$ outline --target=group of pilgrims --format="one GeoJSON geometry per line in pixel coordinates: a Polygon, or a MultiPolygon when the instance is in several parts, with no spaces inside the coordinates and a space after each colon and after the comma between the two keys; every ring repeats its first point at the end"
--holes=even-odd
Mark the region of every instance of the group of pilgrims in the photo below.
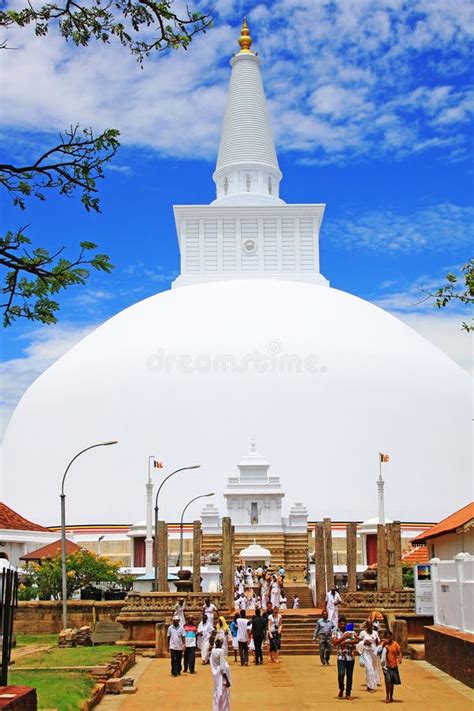
{"type": "Polygon", "coordinates": [[[385,683],[386,703],[393,702],[394,686],[401,684],[398,666],[402,660],[401,648],[393,638],[392,632],[388,629],[382,638],[380,622],[383,618],[380,612],[373,611],[358,633],[355,630],[354,623],[348,622],[344,615],[339,615],[338,607],[342,600],[337,589],[333,588],[326,595],[325,606],[313,632],[313,641],[319,641],[319,652],[322,666],[329,666],[332,652],[335,647],[337,659],[338,687],[338,698],[352,699],[352,686],[356,651],[359,656],[359,666],[364,669],[366,689],[370,693],[374,693],[381,684],[382,672],[385,683]]]}
{"type": "MultiPolygon", "coordinates": [[[[288,609],[288,601],[284,590],[285,570],[282,566],[277,571],[271,572],[265,565],[260,565],[254,569],[240,565],[236,569],[234,575],[234,598],[236,610],[252,610],[261,609],[266,610],[269,605],[273,608],[288,609]]],[[[299,608],[299,599],[296,594],[290,603],[293,608],[299,608]]]]}
{"type": "Polygon", "coordinates": [[[171,659],[171,676],[177,677],[184,673],[195,674],[196,649],[200,651],[202,664],[210,666],[214,682],[213,705],[214,711],[230,711],[230,687],[231,683],[230,670],[227,659],[230,629],[224,616],[220,615],[216,605],[207,596],[203,606],[201,619],[197,625],[194,616],[186,613],[186,604],[184,598],[180,598],[175,606],[172,623],[168,629],[168,648],[171,659]]]}
{"type": "MultiPolygon", "coordinates": [[[[171,658],[171,673],[175,678],[183,673],[195,674],[196,649],[200,651],[202,665],[210,665],[214,682],[213,711],[230,711],[230,698],[231,676],[228,660],[229,649],[233,651],[234,661],[246,667],[249,662],[249,653],[253,652],[256,665],[263,664],[263,646],[268,645],[270,662],[277,663],[283,629],[281,607],[284,577],[284,570],[280,569],[277,575],[261,567],[254,570],[240,566],[235,571],[236,593],[239,604],[230,625],[208,596],[205,600],[200,621],[196,626],[194,616],[186,614],[185,598],[180,598],[175,606],[172,623],[168,629],[168,647],[171,658]],[[245,605],[240,603],[242,593],[246,600],[245,605]],[[252,616],[247,616],[247,609],[253,610],[252,616]]],[[[324,610],[314,629],[313,640],[319,641],[319,652],[322,666],[329,666],[332,652],[336,652],[339,698],[352,699],[352,685],[356,650],[359,656],[359,664],[364,669],[367,692],[374,693],[381,682],[382,672],[385,682],[387,703],[392,702],[394,686],[400,684],[399,666],[402,658],[400,647],[388,629],[383,639],[380,628],[381,613],[373,613],[358,633],[343,615],[339,615],[338,608],[342,600],[337,588],[333,588],[327,592],[324,610]]],[[[299,607],[297,597],[292,606],[299,607]]]]}

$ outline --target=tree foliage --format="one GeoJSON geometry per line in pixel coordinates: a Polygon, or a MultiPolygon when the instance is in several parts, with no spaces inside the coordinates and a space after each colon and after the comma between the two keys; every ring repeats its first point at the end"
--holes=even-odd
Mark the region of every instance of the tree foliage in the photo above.
{"type": "Polygon", "coordinates": [[[66,0],[58,3],[52,2],[34,5],[31,1],[25,8],[18,10],[6,10],[0,12],[0,25],[7,27],[14,25],[24,27],[30,24],[34,24],[36,36],[46,36],[51,26],[58,26],[63,37],[79,46],[86,46],[93,40],[109,43],[114,39],[125,47],[141,62],[154,51],[160,51],[170,48],[176,49],[180,48],[187,49],[195,34],[204,31],[212,25],[212,16],[186,8],[181,15],[174,11],[173,0],[114,0],[105,1],[97,0],[87,3],[66,0]]]}
{"type": "Polygon", "coordinates": [[[89,275],[89,270],[86,266],[102,272],[109,272],[113,268],[106,254],[96,253],[89,258],[89,253],[97,247],[96,243],[81,241],[79,255],[72,261],[61,256],[63,248],[52,254],[44,248],[29,249],[31,241],[24,233],[24,229],[14,233],[8,232],[3,238],[0,234],[0,265],[5,268],[2,273],[2,282],[1,289],[4,299],[0,305],[3,312],[3,325],[7,326],[20,317],[49,324],[57,321],[56,313],[59,308],[59,303],[51,297],[72,284],[85,284],[89,275]]]}
{"type": "MultiPolygon", "coordinates": [[[[13,232],[9,231],[0,236],[0,254],[3,325],[7,326],[20,317],[48,324],[56,322],[59,303],[52,297],[73,284],[86,284],[91,269],[109,273],[113,267],[107,255],[93,252],[97,245],[87,240],[80,243],[78,255],[72,260],[64,256],[64,246],[52,254],[44,247],[31,247],[31,239],[26,234],[26,227],[13,232]]],[[[80,130],[76,125],[61,135],[59,143],[45,152],[29,165],[19,166],[9,163],[0,163],[0,185],[6,190],[14,205],[24,210],[26,198],[32,196],[44,201],[46,190],[56,190],[59,194],[70,197],[78,190],[81,195],[81,201],[87,211],[100,212],[97,181],[104,177],[104,165],[113,158],[119,146],[117,129],[108,129],[96,137],[91,129],[80,130]]]]}
{"type": "MultiPolygon", "coordinates": [[[[88,550],[80,550],[68,556],[66,561],[67,583],[67,597],[88,586],[99,583],[108,583],[112,586],[127,584],[129,576],[122,575],[119,571],[121,563],[111,561],[105,557],[99,556],[88,550]]],[[[54,558],[42,560],[39,564],[29,564],[26,569],[28,571],[27,584],[23,593],[24,599],[31,599],[31,591],[35,590],[40,600],[61,599],[62,584],[61,563],[61,556],[59,552],[54,558]]]]}
{"type": "MultiPolygon", "coordinates": [[[[153,51],[182,48],[186,50],[195,34],[206,30],[213,20],[209,15],[185,9],[181,15],[174,11],[173,0],[116,0],[110,1],[94,0],[84,3],[65,0],[35,5],[29,1],[24,8],[0,10],[0,27],[9,28],[33,25],[37,36],[44,37],[52,27],[57,27],[65,40],[84,47],[94,40],[108,44],[115,39],[141,62],[153,51]]],[[[2,295],[3,325],[8,326],[20,318],[51,324],[57,321],[58,301],[53,297],[71,285],[85,284],[92,270],[110,272],[113,267],[107,255],[94,252],[96,245],[91,241],[82,241],[75,258],[66,258],[63,247],[52,253],[41,246],[34,246],[24,227],[3,232],[0,236],[0,287],[2,295]]],[[[104,177],[104,167],[114,156],[119,146],[119,132],[115,129],[108,129],[96,136],[90,128],[81,130],[77,124],[60,135],[59,142],[26,165],[17,165],[10,162],[0,162],[0,186],[6,190],[14,205],[24,211],[29,196],[45,201],[48,191],[55,191],[70,198],[78,191],[85,210],[100,212],[97,181],[104,177]]]]}
{"type": "MultiPolygon", "coordinates": [[[[450,271],[445,277],[445,283],[434,292],[427,295],[425,299],[434,299],[434,304],[436,308],[444,308],[450,304],[456,302],[471,306],[474,304],[474,258],[470,258],[468,262],[461,266],[458,275],[450,271]]],[[[466,322],[462,322],[462,329],[468,332],[474,331],[474,318],[470,323],[466,322]]]]}
{"type": "Polygon", "coordinates": [[[99,212],[99,198],[94,195],[98,192],[96,184],[97,180],[104,177],[104,165],[113,158],[119,146],[119,132],[114,129],[109,129],[95,137],[91,128],[80,131],[78,124],[60,135],[59,143],[45,152],[30,165],[20,166],[9,163],[0,163],[0,185],[5,188],[16,206],[25,209],[25,197],[32,196],[45,201],[45,190],[50,189],[58,190],[61,195],[71,197],[76,189],[81,192],[81,200],[86,210],[99,212]]]}

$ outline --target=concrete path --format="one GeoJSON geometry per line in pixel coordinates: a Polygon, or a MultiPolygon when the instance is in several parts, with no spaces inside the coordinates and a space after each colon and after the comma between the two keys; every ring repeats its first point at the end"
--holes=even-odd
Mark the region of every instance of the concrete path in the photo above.
{"type": "MultiPolygon", "coordinates": [[[[336,666],[334,662],[328,667],[321,667],[317,657],[303,656],[281,658],[281,664],[275,665],[267,662],[262,666],[250,665],[244,668],[231,661],[232,680],[231,711],[268,711],[310,709],[321,711],[339,706],[342,702],[336,698],[337,692],[336,666]]],[[[177,678],[170,677],[169,661],[164,659],[139,660],[137,666],[130,672],[138,681],[138,692],[132,696],[107,697],[99,706],[99,711],[175,711],[188,708],[197,711],[212,711],[212,681],[210,669],[199,664],[196,675],[183,674],[177,678]]],[[[396,688],[394,708],[402,707],[408,711],[473,711],[474,692],[426,663],[404,660],[401,667],[402,685],[396,688]]],[[[354,701],[348,703],[368,711],[385,708],[385,695],[381,686],[375,694],[370,694],[365,690],[364,673],[356,661],[353,692],[354,701]]]]}

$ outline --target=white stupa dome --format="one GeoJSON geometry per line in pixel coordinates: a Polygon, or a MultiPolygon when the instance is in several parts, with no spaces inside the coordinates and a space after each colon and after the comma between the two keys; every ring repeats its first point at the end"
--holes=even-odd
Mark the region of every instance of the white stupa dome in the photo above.
{"type": "MultiPolygon", "coordinates": [[[[215,180],[217,197],[212,205],[174,207],[182,265],[173,289],[131,306],[103,324],[45,371],[24,395],[10,421],[3,447],[3,499],[30,518],[53,524],[59,521],[59,488],[64,468],[79,450],[97,442],[118,439],[118,446],[97,448],[76,459],[66,482],[67,518],[69,523],[138,521],[144,514],[144,488],[150,454],[164,462],[164,470],[154,470],[155,483],[173,469],[200,463],[201,469],[171,477],[160,497],[160,516],[176,522],[185,503],[195,496],[213,491],[221,511],[226,480],[250,438],[255,436],[279,477],[287,501],[304,501],[311,518],[362,520],[373,507],[380,452],[390,453],[390,463],[384,464],[386,508],[394,519],[436,520],[470,500],[472,480],[468,453],[471,421],[469,377],[452,361],[406,325],[375,306],[330,286],[319,270],[319,233],[325,205],[287,205],[278,197],[281,177],[265,105],[259,58],[249,49],[248,29],[243,26],[240,51],[232,60],[232,77],[215,180]],[[238,119],[252,109],[251,122],[238,119]]],[[[198,512],[198,504],[188,510],[189,521],[198,512]]]]}
{"type": "Polygon", "coordinates": [[[129,307],[90,334],[42,374],[21,399],[8,428],[3,447],[4,499],[30,517],[53,524],[59,519],[59,480],[70,458],[83,447],[102,440],[118,438],[118,446],[99,448],[78,458],[67,479],[69,522],[118,522],[138,520],[143,514],[143,494],[148,454],[154,454],[165,463],[165,471],[199,462],[203,468],[171,479],[161,494],[160,513],[175,521],[186,499],[211,490],[219,495],[250,437],[255,435],[280,477],[286,500],[303,499],[312,518],[327,515],[361,520],[374,501],[379,451],[389,451],[392,459],[385,469],[387,505],[393,518],[436,520],[447,510],[459,508],[470,494],[470,466],[466,453],[470,421],[469,377],[447,357],[402,322],[369,303],[336,289],[295,282],[259,279],[203,284],[164,292],[129,307]]]}
{"type": "Polygon", "coordinates": [[[240,559],[248,562],[253,561],[263,561],[268,564],[271,560],[271,554],[270,550],[254,542],[240,551],[239,554],[240,559]]]}

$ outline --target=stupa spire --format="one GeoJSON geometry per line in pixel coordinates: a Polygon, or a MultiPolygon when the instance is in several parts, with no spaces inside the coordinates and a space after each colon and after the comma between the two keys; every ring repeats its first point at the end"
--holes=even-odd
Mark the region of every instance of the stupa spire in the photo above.
{"type": "Polygon", "coordinates": [[[241,31],[241,35],[238,41],[241,48],[240,52],[251,52],[250,48],[253,41],[251,37],[246,18],[244,16],[241,31]]]}
{"type": "Polygon", "coordinates": [[[284,204],[279,197],[279,184],[282,177],[279,167],[260,69],[260,58],[250,49],[253,42],[247,22],[244,18],[239,39],[240,50],[231,59],[232,70],[216,167],[213,177],[216,184],[217,199],[214,204],[253,204],[257,205],[284,204]]]}

